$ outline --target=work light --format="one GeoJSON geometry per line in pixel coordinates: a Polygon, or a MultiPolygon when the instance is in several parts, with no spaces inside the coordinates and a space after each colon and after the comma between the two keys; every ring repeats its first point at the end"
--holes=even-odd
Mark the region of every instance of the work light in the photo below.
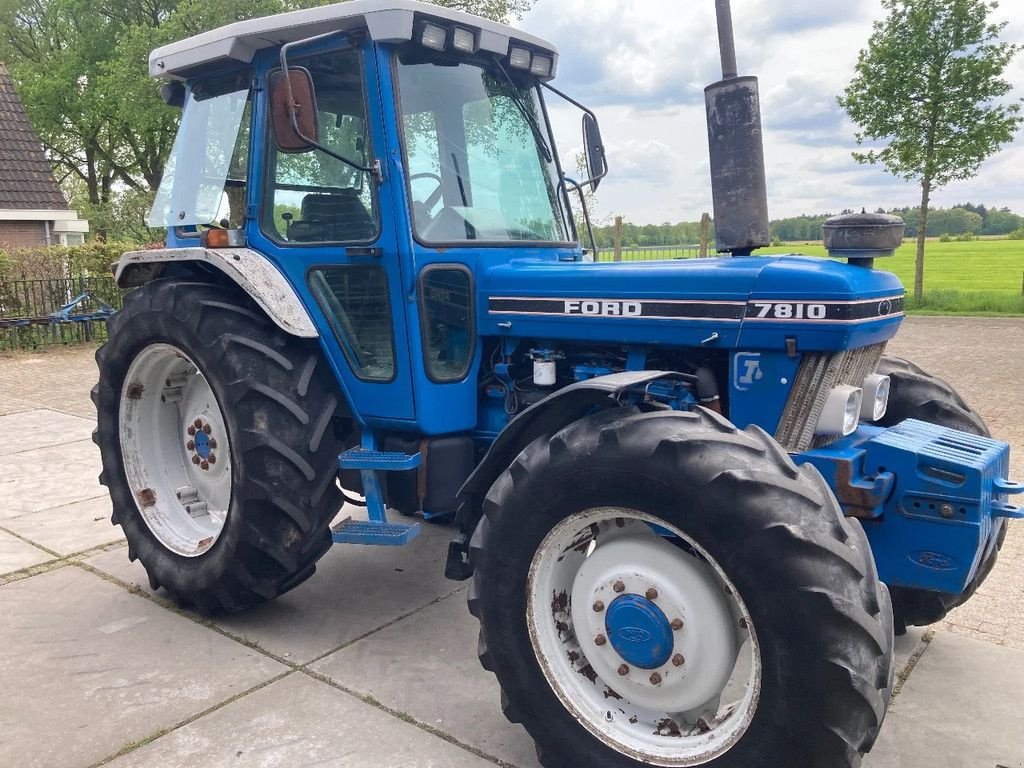
{"type": "Polygon", "coordinates": [[[429,23],[424,26],[421,39],[422,45],[431,49],[441,51],[445,50],[447,39],[447,29],[438,25],[429,23]]]}
{"type": "Polygon", "coordinates": [[[530,69],[531,73],[540,77],[548,77],[551,73],[553,65],[553,58],[537,54],[532,57],[532,63],[530,69]]]}
{"type": "Polygon", "coordinates": [[[532,56],[531,52],[526,48],[512,47],[510,53],[510,57],[509,62],[511,67],[515,69],[526,70],[530,70],[532,56]]]}
{"type": "Polygon", "coordinates": [[[456,27],[453,32],[453,47],[457,50],[467,53],[474,53],[476,48],[475,36],[474,32],[468,29],[456,27]]]}

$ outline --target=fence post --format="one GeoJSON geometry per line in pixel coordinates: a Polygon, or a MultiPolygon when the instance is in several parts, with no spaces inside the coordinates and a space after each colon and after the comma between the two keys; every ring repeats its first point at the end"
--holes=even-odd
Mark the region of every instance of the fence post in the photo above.
{"type": "Polygon", "coordinates": [[[622,262],[622,248],[623,226],[623,216],[616,216],[614,230],[614,262],[622,262]]]}
{"type": "Polygon", "coordinates": [[[710,216],[706,211],[702,216],[700,224],[700,241],[699,258],[707,258],[708,256],[709,235],[710,225],[710,216]]]}

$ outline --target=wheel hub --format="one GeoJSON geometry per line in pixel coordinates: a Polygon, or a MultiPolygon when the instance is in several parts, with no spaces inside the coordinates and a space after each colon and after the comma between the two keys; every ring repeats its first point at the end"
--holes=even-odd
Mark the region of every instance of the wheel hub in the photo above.
{"type": "Polygon", "coordinates": [[[667,664],[672,657],[674,648],[673,631],[669,620],[661,609],[652,601],[641,595],[630,594],[617,597],[607,610],[605,623],[608,638],[614,651],[628,664],[646,670],[654,670],[667,664]]]}

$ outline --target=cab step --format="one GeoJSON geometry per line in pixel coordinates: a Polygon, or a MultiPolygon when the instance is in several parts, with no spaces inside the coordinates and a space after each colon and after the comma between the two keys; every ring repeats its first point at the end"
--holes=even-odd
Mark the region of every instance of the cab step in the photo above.
{"type": "Polygon", "coordinates": [[[346,451],[339,456],[339,468],[345,470],[372,471],[405,471],[415,469],[421,464],[421,453],[409,454],[368,449],[361,446],[357,446],[346,451]]]}
{"type": "Polygon", "coordinates": [[[366,521],[347,518],[332,526],[332,539],[334,543],[386,546],[402,546],[407,544],[417,537],[421,530],[421,525],[417,523],[409,524],[366,521]]]}

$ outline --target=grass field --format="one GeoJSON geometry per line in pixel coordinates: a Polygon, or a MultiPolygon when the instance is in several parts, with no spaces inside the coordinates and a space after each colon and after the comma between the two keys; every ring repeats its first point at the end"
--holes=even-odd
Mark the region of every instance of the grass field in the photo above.
{"type": "MultiPolygon", "coordinates": [[[[925,259],[925,299],[919,303],[910,298],[907,311],[924,314],[1018,315],[1024,315],[1024,297],[1021,292],[1024,279],[1024,241],[1000,240],[943,243],[935,239],[928,242],[925,259]]],[[[906,241],[893,258],[876,260],[876,268],[896,273],[911,293],[913,289],[916,242],[906,241]]],[[[800,253],[815,256],[826,256],[825,248],[819,243],[790,243],[782,246],[759,250],[758,254],[800,253]]]]}

